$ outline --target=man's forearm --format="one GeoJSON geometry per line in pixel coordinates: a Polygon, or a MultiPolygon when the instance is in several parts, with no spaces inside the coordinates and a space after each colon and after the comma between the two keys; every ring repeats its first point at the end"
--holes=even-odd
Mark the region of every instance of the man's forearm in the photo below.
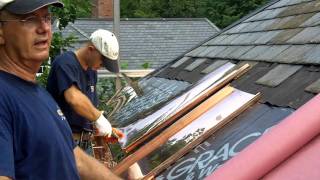
{"type": "Polygon", "coordinates": [[[73,86],[72,86],[64,92],[64,95],[67,102],[71,106],[73,110],[83,117],[91,121],[93,121],[97,120],[101,113],[92,103],[89,98],[80,91],[77,87],[73,86]]]}
{"type": "Polygon", "coordinates": [[[78,147],[77,146],[74,150],[74,153],[76,160],[77,167],[80,175],[81,179],[88,180],[96,179],[98,180],[102,179],[103,180],[111,179],[112,180],[116,180],[121,179],[115,175],[107,168],[101,163],[97,161],[97,160],[91,157],[86,154],[78,147]]]}

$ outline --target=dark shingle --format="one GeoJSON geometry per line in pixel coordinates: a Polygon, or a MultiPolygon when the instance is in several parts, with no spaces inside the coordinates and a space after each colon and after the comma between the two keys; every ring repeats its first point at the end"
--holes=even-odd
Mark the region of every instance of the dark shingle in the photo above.
{"type": "Polygon", "coordinates": [[[289,6],[283,11],[280,13],[279,13],[278,17],[282,17],[294,15],[303,14],[312,12],[316,12],[320,10],[320,3],[319,5],[318,1],[312,1],[310,2],[300,3],[295,5],[289,6]]]}
{"type": "Polygon", "coordinates": [[[256,57],[267,50],[267,49],[271,47],[269,46],[257,46],[251,49],[246,53],[239,57],[237,58],[244,60],[256,60],[256,57]]]}
{"type": "Polygon", "coordinates": [[[304,60],[306,63],[313,64],[318,64],[319,66],[320,62],[320,45],[318,44],[304,56],[304,60]]]}
{"type": "Polygon", "coordinates": [[[318,79],[318,80],[311,84],[307,87],[306,86],[305,91],[310,92],[316,94],[320,93],[320,79],[318,79]]]}
{"type": "Polygon", "coordinates": [[[207,74],[214,71],[215,70],[228,62],[227,60],[217,60],[215,61],[209,66],[202,71],[200,72],[206,74],[207,74]]]}
{"type": "Polygon", "coordinates": [[[188,59],[189,61],[190,57],[184,57],[180,59],[180,60],[176,62],[172,65],[169,67],[176,68],[187,61],[188,59]]]}
{"type": "Polygon", "coordinates": [[[274,19],[275,21],[270,25],[265,28],[265,30],[274,30],[283,29],[284,25],[285,24],[291,21],[292,19],[294,22],[294,16],[288,16],[290,17],[286,17],[274,19]]]}
{"type": "Polygon", "coordinates": [[[257,39],[254,43],[257,44],[266,44],[272,39],[277,36],[279,36],[277,35],[281,33],[285,30],[274,30],[276,31],[272,31],[262,32],[263,33],[259,36],[261,37],[257,39]]]}
{"type": "Polygon", "coordinates": [[[319,25],[320,21],[320,14],[319,12],[315,14],[310,18],[302,24],[300,25],[303,26],[310,26],[319,25]]]}
{"type": "Polygon", "coordinates": [[[282,32],[278,34],[269,41],[268,42],[268,43],[273,44],[283,44],[285,43],[290,39],[303,30],[302,28],[297,28],[299,29],[293,29],[283,30],[282,32]]]}
{"type": "Polygon", "coordinates": [[[192,71],[198,67],[204,62],[207,60],[203,58],[198,58],[200,59],[197,59],[186,67],[185,66],[184,70],[191,71],[192,71]]]}
{"type": "Polygon", "coordinates": [[[290,47],[289,45],[272,45],[274,46],[270,46],[270,48],[269,48],[258,56],[257,59],[261,60],[262,61],[273,61],[278,54],[279,54],[290,47]]]}
{"type": "Polygon", "coordinates": [[[212,46],[212,48],[211,46],[212,50],[208,55],[207,53],[207,57],[212,58],[216,57],[217,55],[218,54],[223,51],[228,47],[226,46],[212,46]]]}
{"type": "Polygon", "coordinates": [[[229,44],[235,44],[233,45],[242,44],[252,44],[258,39],[262,37],[260,36],[264,34],[260,32],[256,32],[258,33],[244,33],[239,35],[241,36],[237,36],[239,37],[235,39],[229,44]]]}
{"type": "Polygon", "coordinates": [[[316,36],[320,35],[320,27],[318,26],[314,27],[312,27],[304,28],[303,31],[300,32],[293,37],[289,40],[288,39],[288,43],[305,43],[316,42],[318,41],[314,41],[314,37],[318,37],[316,36]]]}
{"type": "Polygon", "coordinates": [[[234,51],[227,55],[227,57],[234,59],[238,58],[239,57],[249,51],[251,49],[255,47],[253,46],[238,46],[234,51]]]}
{"type": "Polygon", "coordinates": [[[304,57],[310,52],[310,50],[314,48],[316,46],[314,45],[294,45],[289,48],[285,50],[277,56],[273,58],[276,59],[273,61],[278,62],[297,64],[305,64],[306,62],[304,57]]]}

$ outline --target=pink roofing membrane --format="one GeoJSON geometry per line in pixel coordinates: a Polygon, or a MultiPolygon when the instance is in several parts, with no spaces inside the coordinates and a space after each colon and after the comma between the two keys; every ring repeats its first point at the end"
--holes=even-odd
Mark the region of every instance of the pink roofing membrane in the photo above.
{"type": "Polygon", "coordinates": [[[320,178],[320,169],[319,171],[320,163],[320,152],[319,154],[320,146],[320,135],[318,135],[318,136],[289,158],[274,169],[262,178],[264,180],[282,180],[286,179],[293,180],[319,180],[320,178]]]}
{"type": "Polygon", "coordinates": [[[238,155],[231,159],[218,169],[211,175],[207,177],[207,180],[211,179],[218,180],[253,180],[261,178],[287,158],[308,143],[313,138],[319,134],[320,130],[320,95],[318,95],[312,99],[278,124],[238,154],[238,155]]]}

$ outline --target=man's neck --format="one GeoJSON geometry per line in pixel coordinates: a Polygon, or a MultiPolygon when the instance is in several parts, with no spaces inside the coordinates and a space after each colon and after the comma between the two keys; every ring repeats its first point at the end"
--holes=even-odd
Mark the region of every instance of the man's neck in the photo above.
{"type": "Polygon", "coordinates": [[[87,70],[88,69],[88,65],[86,61],[86,53],[87,53],[85,49],[83,48],[81,48],[76,51],[75,52],[77,59],[79,62],[81,66],[84,70],[87,70]]]}
{"type": "Polygon", "coordinates": [[[1,70],[19,77],[27,81],[34,82],[36,82],[36,74],[41,65],[42,64],[38,63],[29,67],[26,66],[18,62],[13,60],[9,57],[7,55],[4,51],[0,50],[0,52],[2,55],[0,58],[0,70],[1,70]],[[33,68],[30,68],[31,67],[33,68]]]}

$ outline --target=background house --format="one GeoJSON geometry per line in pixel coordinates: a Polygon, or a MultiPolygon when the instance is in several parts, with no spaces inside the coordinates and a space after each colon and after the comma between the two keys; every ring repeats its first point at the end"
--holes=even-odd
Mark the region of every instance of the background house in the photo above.
{"type": "MultiPolygon", "coordinates": [[[[156,69],[173,60],[177,57],[201,43],[221,30],[206,18],[165,18],[161,19],[151,18],[132,18],[120,19],[120,36],[119,40],[120,44],[120,59],[123,69],[156,69]]],[[[93,7],[92,10],[92,18],[84,19],[77,19],[73,24],[69,24],[62,32],[63,36],[65,37],[72,35],[78,38],[78,40],[70,50],[78,48],[89,39],[88,38],[92,32],[99,28],[113,31],[113,0],[92,0],[93,7]]]]}
{"type": "MultiPolygon", "coordinates": [[[[121,19],[120,24],[120,62],[128,69],[143,69],[143,64],[147,63],[149,68],[153,69],[158,68],[171,61],[180,55],[217,33],[219,30],[215,25],[205,18],[190,18],[188,19],[121,19]]],[[[112,19],[93,18],[89,19],[77,19],[73,24],[69,24],[62,32],[64,36],[72,35],[78,38],[78,41],[74,44],[74,48],[78,48],[87,41],[91,33],[97,29],[106,29],[112,31],[113,27],[113,23],[112,19]]]]}

